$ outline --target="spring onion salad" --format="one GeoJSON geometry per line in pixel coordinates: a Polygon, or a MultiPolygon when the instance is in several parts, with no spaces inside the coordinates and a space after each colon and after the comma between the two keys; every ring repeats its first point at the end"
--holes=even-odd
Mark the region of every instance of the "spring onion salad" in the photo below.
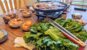
{"type": "MultiPolygon", "coordinates": [[[[35,45],[36,47],[35,46],[36,50],[78,50],[79,46],[75,44],[65,37],[62,33],[63,32],[61,32],[56,28],[46,21],[43,21],[37,24],[34,24],[30,29],[30,31],[25,33],[24,38],[23,36],[25,43],[26,41],[26,44],[30,43],[35,45]]],[[[71,20],[73,19],[68,19],[66,20],[62,18],[57,18],[59,19],[54,20],[69,31],[71,32],[83,41],[86,41],[87,37],[87,33],[84,28],[84,26],[78,22],[71,20]]]]}

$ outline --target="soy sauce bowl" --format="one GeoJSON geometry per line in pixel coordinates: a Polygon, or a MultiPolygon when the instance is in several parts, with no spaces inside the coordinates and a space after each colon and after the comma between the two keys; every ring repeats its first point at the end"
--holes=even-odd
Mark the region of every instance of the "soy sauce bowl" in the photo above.
{"type": "Polygon", "coordinates": [[[4,43],[7,39],[8,38],[8,34],[6,30],[0,30],[1,31],[2,31],[4,36],[2,36],[4,37],[0,39],[0,44],[4,43]]]}
{"type": "Polygon", "coordinates": [[[81,19],[82,17],[83,16],[79,13],[74,13],[73,15],[72,13],[72,18],[75,19],[81,19]]]}

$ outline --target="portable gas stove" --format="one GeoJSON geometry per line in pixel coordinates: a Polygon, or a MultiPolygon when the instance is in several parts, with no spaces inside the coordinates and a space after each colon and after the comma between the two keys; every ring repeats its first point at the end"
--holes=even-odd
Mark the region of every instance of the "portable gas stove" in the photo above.
{"type": "Polygon", "coordinates": [[[60,16],[69,6],[67,4],[60,2],[52,2],[48,1],[50,2],[43,2],[35,3],[34,6],[33,6],[39,19],[43,19],[47,16],[54,19],[60,17],[60,16]],[[45,8],[45,6],[46,6],[46,7],[45,8]]]}

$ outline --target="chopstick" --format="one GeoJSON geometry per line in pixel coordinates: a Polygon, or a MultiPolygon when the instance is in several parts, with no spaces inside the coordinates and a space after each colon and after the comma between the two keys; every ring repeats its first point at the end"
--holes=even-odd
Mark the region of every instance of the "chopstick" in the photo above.
{"type": "Polygon", "coordinates": [[[48,22],[55,27],[61,31],[68,39],[82,47],[85,47],[86,45],[86,44],[74,35],[63,27],[62,26],[51,19],[49,18],[47,18],[48,22]]]}

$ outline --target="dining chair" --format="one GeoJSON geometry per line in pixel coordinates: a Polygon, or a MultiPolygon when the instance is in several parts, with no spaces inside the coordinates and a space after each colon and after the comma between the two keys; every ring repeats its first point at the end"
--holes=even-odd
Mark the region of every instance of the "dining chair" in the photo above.
{"type": "Polygon", "coordinates": [[[0,0],[0,5],[3,12],[4,13],[6,13],[12,11],[17,10],[21,8],[25,8],[27,0],[0,0]]]}

